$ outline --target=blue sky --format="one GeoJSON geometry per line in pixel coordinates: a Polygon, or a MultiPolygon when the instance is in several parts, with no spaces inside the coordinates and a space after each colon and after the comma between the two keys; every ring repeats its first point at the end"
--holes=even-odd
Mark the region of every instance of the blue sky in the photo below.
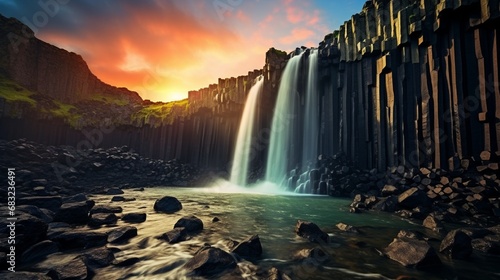
{"type": "Polygon", "coordinates": [[[355,0],[336,1],[316,0],[309,1],[291,0],[153,0],[42,0],[38,1],[0,0],[0,13],[5,16],[18,18],[34,30],[38,38],[65,49],[81,54],[87,62],[91,70],[103,81],[116,86],[124,86],[139,92],[143,98],[158,101],[166,101],[185,98],[188,90],[195,90],[216,83],[217,79],[244,75],[249,71],[261,68],[265,62],[265,52],[272,47],[286,51],[302,46],[315,47],[329,33],[334,31],[354,14],[360,12],[365,1],[355,0]]]}

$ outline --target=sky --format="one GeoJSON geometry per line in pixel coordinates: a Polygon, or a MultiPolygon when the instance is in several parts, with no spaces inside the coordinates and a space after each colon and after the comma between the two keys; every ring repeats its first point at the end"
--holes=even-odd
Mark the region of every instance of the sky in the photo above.
{"type": "Polygon", "coordinates": [[[30,27],[40,39],[64,49],[80,54],[88,64],[91,71],[103,81],[114,86],[125,87],[138,92],[143,99],[166,102],[186,98],[189,90],[197,90],[218,82],[218,78],[237,77],[255,69],[261,69],[265,63],[265,52],[272,47],[289,52],[300,46],[316,47],[325,35],[334,31],[354,14],[360,12],[365,0],[192,0],[40,0],[36,1],[12,0],[0,0],[0,13],[8,17],[15,17],[30,27]]]}

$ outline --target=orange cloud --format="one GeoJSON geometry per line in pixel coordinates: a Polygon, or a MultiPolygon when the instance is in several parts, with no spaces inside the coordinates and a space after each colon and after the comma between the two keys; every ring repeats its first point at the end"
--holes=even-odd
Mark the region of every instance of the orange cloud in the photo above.
{"type": "Polygon", "coordinates": [[[292,30],[291,34],[287,36],[280,38],[280,42],[284,44],[293,44],[301,41],[305,41],[305,40],[310,38],[311,37],[315,34],[314,32],[308,29],[304,28],[297,28],[292,30]]]}

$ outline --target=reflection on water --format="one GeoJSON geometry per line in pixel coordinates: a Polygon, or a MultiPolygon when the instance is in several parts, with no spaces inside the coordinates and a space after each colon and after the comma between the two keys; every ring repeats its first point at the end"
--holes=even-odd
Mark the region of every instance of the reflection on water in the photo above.
{"type": "MultiPolygon", "coordinates": [[[[115,255],[117,261],[136,260],[135,264],[123,267],[111,266],[95,270],[95,279],[198,279],[188,275],[181,268],[204,243],[229,251],[228,241],[235,240],[240,241],[257,233],[260,237],[263,249],[263,254],[260,260],[254,263],[242,260],[235,270],[216,277],[218,279],[262,279],[263,272],[274,266],[285,272],[294,279],[381,279],[394,278],[400,275],[408,275],[428,279],[453,279],[452,275],[470,275],[485,279],[492,276],[487,272],[495,268],[494,263],[495,259],[480,258],[473,263],[468,262],[464,265],[454,265],[444,258],[445,268],[439,271],[425,272],[405,268],[394,262],[380,256],[379,251],[388,245],[401,229],[422,229],[421,227],[391,215],[379,213],[352,214],[348,212],[349,200],[320,196],[269,194],[277,191],[275,186],[263,184],[252,189],[245,189],[245,193],[221,180],[210,188],[202,189],[157,187],[147,189],[143,192],[125,191],[124,197],[136,197],[135,201],[110,203],[123,207],[123,214],[133,212],[147,212],[147,222],[133,225],[138,228],[138,235],[125,244],[106,246],[120,249],[115,255]],[[155,238],[171,229],[178,219],[187,215],[195,215],[204,222],[204,231],[189,240],[173,245],[155,238]],[[313,221],[331,236],[332,243],[321,245],[310,243],[294,234],[294,226],[298,219],[313,221]],[[319,246],[330,256],[324,265],[320,266],[306,262],[293,261],[292,256],[301,249],[319,246]],[[183,210],[173,214],[156,213],[153,209],[154,201],[166,195],[177,197],[183,205],[183,210]],[[362,234],[357,235],[339,232],[334,225],[342,222],[361,228],[362,234]],[[219,222],[212,222],[214,217],[219,217],[219,222]]],[[[52,255],[37,267],[50,267],[55,263],[77,256],[81,251],[52,255]]],[[[96,195],[91,197],[99,205],[109,204],[110,196],[96,195]]],[[[97,231],[108,232],[111,227],[103,227],[97,231]]],[[[120,221],[115,226],[126,225],[120,221]]]]}

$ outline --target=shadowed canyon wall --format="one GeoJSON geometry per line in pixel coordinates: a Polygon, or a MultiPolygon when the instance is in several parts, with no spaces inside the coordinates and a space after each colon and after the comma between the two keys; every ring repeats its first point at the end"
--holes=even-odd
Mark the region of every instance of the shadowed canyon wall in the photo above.
{"type": "MultiPolygon", "coordinates": [[[[360,13],[355,15],[319,44],[319,70],[318,85],[320,125],[318,136],[319,154],[331,155],[342,152],[360,168],[384,170],[388,166],[401,165],[449,168],[454,169],[466,164],[469,158],[478,158],[483,151],[490,151],[493,157],[500,156],[500,145],[499,28],[500,5],[498,0],[441,1],[427,0],[416,1],[388,0],[367,1],[360,13]]],[[[127,145],[145,156],[164,159],[177,158],[203,168],[229,169],[244,101],[256,77],[262,74],[264,78],[264,87],[257,113],[258,125],[253,147],[253,169],[261,168],[266,156],[274,105],[282,72],[289,58],[299,51],[288,54],[271,48],[266,54],[264,68],[236,78],[219,79],[218,83],[189,93],[187,112],[181,116],[174,116],[173,121],[149,117],[139,121],[128,119],[110,123],[108,131],[89,124],[75,129],[56,119],[40,119],[7,114],[3,108],[1,122],[1,138],[9,139],[23,137],[49,144],[66,144],[76,146],[83,141],[101,139],[96,147],[127,145]]],[[[22,45],[23,50],[15,53],[0,48],[2,74],[39,94],[48,95],[66,100],[72,91],[78,97],[94,92],[96,82],[81,57],[63,51],[39,41],[22,45]],[[56,76],[81,78],[64,78],[65,83],[41,86],[38,77],[42,70],[31,65],[56,64],[71,58],[75,62],[62,64],[76,73],[70,75],[42,66],[56,76]]],[[[301,63],[299,94],[304,95],[307,76],[306,63],[301,63]]],[[[0,108],[19,106],[0,99],[0,108]]],[[[134,96],[134,106],[144,106],[145,102],[137,101],[134,96]]],[[[305,106],[303,96],[299,106],[305,106]]],[[[19,31],[26,27],[16,26],[19,31]]]]}

